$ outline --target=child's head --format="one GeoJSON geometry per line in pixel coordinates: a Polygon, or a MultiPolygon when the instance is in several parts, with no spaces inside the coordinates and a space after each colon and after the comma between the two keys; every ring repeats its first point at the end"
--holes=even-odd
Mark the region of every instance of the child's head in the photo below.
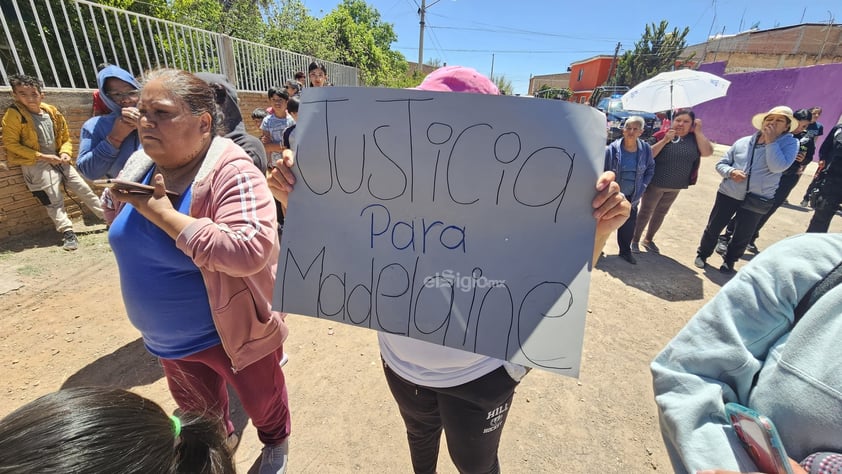
{"type": "Polygon", "coordinates": [[[40,106],[43,98],[42,83],[38,78],[31,76],[18,74],[9,76],[9,83],[11,87],[11,93],[15,101],[24,106],[30,113],[40,113],[40,106]]]}
{"type": "Polygon", "coordinates": [[[51,472],[79,472],[94,473],[117,472],[148,472],[234,474],[232,459],[225,446],[225,431],[220,420],[183,415],[178,418],[168,416],[159,405],[134,393],[119,389],[99,387],[66,389],[43,396],[14,411],[0,421],[0,471],[12,470],[22,473],[51,472]]]}
{"type": "Polygon", "coordinates": [[[328,80],[326,68],[324,64],[314,61],[309,64],[308,69],[308,73],[311,87],[322,87],[326,85],[328,80]]]}
{"type": "Polygon", "coordinates": [[[298,120],[298,112],[300,103],[300,99],[295,96],[290,97],[287,103],[287,110],[292,117],[296,120],[298,120]]]}
{"type": "Polygon", "coordinates": [[[292,79],[293,80],[288,80],[285,84],[285,89],[290,97],[292,97],[299,94],[301,86],[296,80],[292,79]]]}
{"type": "Polygon", "coordinates": [[[251,112],[251,117],[255,124],[255,126],[259,127],[263,120],[268,114],[265,109],[260,108],[256,108],[251,112]]]}
{"type": "Polygon", "coordinates": [[[273,112],[276,117],[284,117],[286,113],[288,98],[289,100],[289,95],[283,87],[273,87],[268,90],[267,96],[273,109],[273,112]]]}
{"type": "Polygon", "coordinates": [[[296,82],[298,82],[300,86],[303,86],[305,82],[306,75],[303,71],[299,71],[294,74],[294,78],[296,82]]]}

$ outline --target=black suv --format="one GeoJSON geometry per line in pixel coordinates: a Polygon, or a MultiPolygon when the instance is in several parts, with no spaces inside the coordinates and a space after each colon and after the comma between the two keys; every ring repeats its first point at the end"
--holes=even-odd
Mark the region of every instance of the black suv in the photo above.
{"type": "Polygon", "coordinates": [[[641,138],[645,141],[650,141],[652,135],[660,129],[660,121],[655,114],[646,112],[625,110],[620,97],[606,97],[599,100],[595,107],[606,114],[607,144],[622,136],[622,131],[626,119],[633,115],[641,116],[645,122],[645,127],[641,138]]]}

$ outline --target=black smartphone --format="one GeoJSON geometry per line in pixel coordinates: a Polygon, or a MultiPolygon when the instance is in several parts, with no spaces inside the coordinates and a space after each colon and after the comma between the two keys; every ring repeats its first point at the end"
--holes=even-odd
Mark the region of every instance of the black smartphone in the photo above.
{"type": "MultiPolygon", "coordinates": [[[[103,187],[108,187],[120,192],[131,194],[150,195],[154,193],[155,188],[153,186],[131,181],[118,178],[111,178],[107,179],[94,180],[93,183],[98,186],[103,187]]],[[[172,197],[176,197],[180,194],[166,189],[166,194],[172,197]]]]}

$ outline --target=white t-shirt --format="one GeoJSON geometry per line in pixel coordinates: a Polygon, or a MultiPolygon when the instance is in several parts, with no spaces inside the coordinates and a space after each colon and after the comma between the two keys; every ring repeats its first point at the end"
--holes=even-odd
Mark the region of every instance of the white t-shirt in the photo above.
{"type": "Polygon", "coordinates": [[[397,335],[378,332],[381,355],[389,368],[402,378],[417,385],[440,388],[457,386],[472,381],[489,373],[504,365],[504,361],[486,356],[397,335]]]}

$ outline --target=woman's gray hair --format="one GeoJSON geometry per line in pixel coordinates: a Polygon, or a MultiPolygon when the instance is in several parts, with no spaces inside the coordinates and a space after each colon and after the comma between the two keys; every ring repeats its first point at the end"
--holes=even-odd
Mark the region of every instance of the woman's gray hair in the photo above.
{"type": "Polygon", "coordinates": [[[212,118],[211,131],[212,135],[219,135],[223,133],[223,115],[216,101],[216,90],[203,80],[184,70],[169,68],[160,68],[148,72],[145,76],[144,85],[154,80],[160,81],[176,99],[182,102],[190,111],[192,115],[198,116],[206,112],[210,114],[212,118]]]}
{"type": "Polygon", "coordinates": [[[639,125],[642,131],[645,127],[645,120],[640,116],[634,115],[627,118],[624,124],[635,123],[639,124],[639,125]]]}

